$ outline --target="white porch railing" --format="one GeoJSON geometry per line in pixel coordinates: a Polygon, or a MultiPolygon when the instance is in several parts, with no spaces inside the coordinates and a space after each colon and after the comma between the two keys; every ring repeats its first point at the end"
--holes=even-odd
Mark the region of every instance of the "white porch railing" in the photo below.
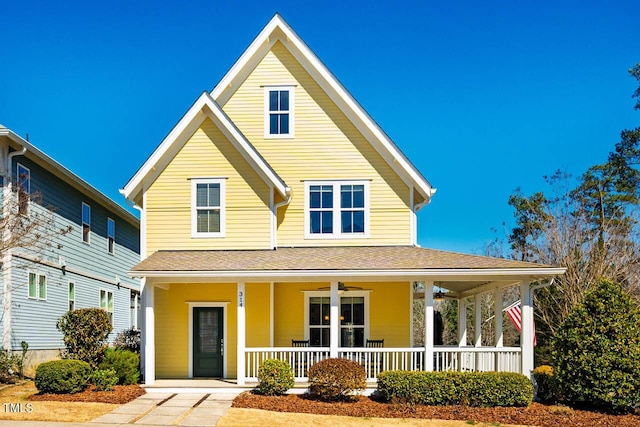
{"type": "MultiPolygon", "coordinates": [[[[436,346],[434,350],[433,371],[478,371],[521,372],[521,349],[517,347],[452,347],[436,346]]],[[[338,357],[347,358],[358,362],[364,367],[368,380],[375,380],[380,372],[388,370],[425,370],[425,347],[415,348],[338,348],[338,357]]],[[[245,353],[246,381],[257,381],[258,369],[263,361],[269,359],[278,359],[288,362],[294,371],[294,375],[297,381],[306,381],[308,368],[319,361],[329,358],[330,349],[326,347],[280,347],[276,348],[266,347],[264,348],[246,348],[245,353]]]]}

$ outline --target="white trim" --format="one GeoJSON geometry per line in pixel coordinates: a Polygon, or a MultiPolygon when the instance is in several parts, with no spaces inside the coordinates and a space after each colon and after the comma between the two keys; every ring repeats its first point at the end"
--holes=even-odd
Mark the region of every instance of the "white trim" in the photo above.
{"type": "Polygon", "coordinates": [[[109,217],[107,217],[107,252],[111,255],[115,255],[116,241],[115,234],[116,236],[116,222],[113,218],[109,217]],[[112,222],[113,224],[113,251],[109,250],[109,244],[111,236],[109,234],[109,223],[112,222]]]}
{"type": "Polygon", "coordinates": [[[494,291],[494,303],[495,341],[494,343],[495,347],[503,347],[503,312],[502,308],[503,304],[504,293],[502,288],[496,288],[494,291]]]}
{"type": "Polygon", "coordinates": [[[223,308],[223,377],[227,379],[227,362],[226,347],[228,344],[227,334],[228,322],[228,311],[227,306],[230,302],[217,302],[213,301],[209,302],[203,301],[187,301],[188,309],[188,377],[193,378],[193,307],[218,308],[223,308]]]}
{"type": "Polygon", "coordinates": [[[225,190],[226,180],[218,178],[200,178],[191,180],[191,238],[220,238],[225,237],[226,229],[225,223],[226,211],[225,190]],[[220,230],[219,232],[197,232],[197,211],[200,209],[209,210],[217,208],[220,210],[220,216],[219,220],[220,230]],[[197,184],[215,184],[219,185],[219,193],[220,203],[219,207],[213,206],[214,205],[199,207],[197,205],[197,184]]]}
{"type": "Polygon", "coordinates": [[[534,350],[533,339],[534,325],[532,293],[529,281],[525,280],[521,282],[520,290],[521,304],[521,327],[520,334],[521,354],[522,360],[521,362],[522,374],[532,379],[532,372],[534,368],[534,350]]]}
{"type": "Polygon", "coordinates": [[[48,293],[48,278],[46,273],[41,273],[40,271],[32,269],[27,269],[27,299],[35,301],[47,301],[48,293]],[[35,288],[35,297],[30,296],[29,287],[30,287],[29,278],[30,274],[34,274],[36,279],[35,288]],[[45,296],[46,297],[42,298],[40,290],[40,278],[44,276],[45,284],[45,296]]]}
{"type": "Polygon", "coordinates": [[[244,385],[245,381],[245,360],[246,338],[246,297],[245,282],[237,282],[236,288],[237,290],[237,355],[237,385],[244,385]]]}
{"type": "Polygon", "coordinates": [[[144,373],[144,381],[146,385],[152,385],[155,381],[155,329],[154,294],[155,292],[154,285],[150,283],[146,283],[146,279],[142,279],[141,283],[143,307],[143,314],[142,318],[143,322],[141,329],[141,356],[142,369],[144,373]]]}
{"type": "Polygon", "coordinates": [[[425,333],[424,341],[425,347],[425,365],[424,367],[425,371],[433,371],[434,349],[434,320],[435,322],[434,313],[434,291],[433,293],[434,285],[434,281],[426,281],[424,284],[424,289],[425,305],[424,309],[425,333]]]}
{"type": "Polygon", "coordinates": [[[434,194],[435,190],[353,97],[349,93],[313,52],[277,13],[269,22],[211,92],[213,99],[223,103],[236,90],[240,80],[246,73],[245,69],[254,66],[257,61],[256,57],[264,54],[266,50],[278,40],[282,43],[341,110],[362,133],[372,145],[405,182],[413,182],[422,195],[428,199],[434,194]]]}
{"type": "Polygon", "coordinates": [[[73,310],[76,310],[76,290],[75,281],[68,280],[67,283],[67,310],[69,311],[73,311],[69,309],[69,303],[73,302],[73,310]],[[73,300],[69,298],[70,288],[72,285],[73,287],[73,300]]]}
{"type": "Polygon", "coordinates": [[[467,323],[466,308],[467,306],[463,297],[458,300],[458,346],[463,347],[467,347],[467,323]]]}
{"type": "Polygon", "coordinates": [[[481,303],[482,294],[475,294],[474,299],[474,343],[475,347],[482,347],[482,301],[481,303]]]}
{"type": "Polygon", "coordinates": [[[304,217],[305,239],[358,239],[370,237],[370,184],[368,180],[305,180],[304,183],[305,192],[304,197],[304,217]],[[360,233],[342,233],[341,228],[341,185],[362,185],[364,188],[364,232],[360,233]],[[311,233],[310,208],[310,186],[332,186],[333,207],[324,211],[332,211],[333,223],[333,233],[311,233]]]}
{"type": "Polygon", "coordinates": [[[111,314],[111,320],[113,326],[115,323],[115,296],[113,291],[105,288],[99,288],[98,303],[98,308],[102,309],[111,314]],[[106,308],[102,308],[102,292],[106,292],[106,308]],[[112,307],[112,311],[109,311],[109,294],[111,295],[112,307]]]}
{"type": "Polygon", "coordinates": [[[295,85],[282,85],[278,86],[264,86],[264,139],[293,139],[295,136],[295,101],[295,85]],[[285,134],[281,133],[277,134],[270,134],[270,117],[271,113],[270,108],[270,91],[286,91],[289,95],[289,110],[278,110],[274,113],[279,113],[288,114],[289,118],[289,132],[285,134]]]}
{"type": "Polygon", "coordinates": [[[86,244],[90,245],[91,241],[91,207],[88,203],[82,202],[81,211],[81,225],[80,229],[81,235],[81,241],[86,244]],[[87,207],[89,211],[89,215],[88,222],[84,222],[84,209],[85,205],[87,207]],[[85,223],[88,227],[88,230],[87,239],[85,242],[84,235],[84,229],[85,223]]]}

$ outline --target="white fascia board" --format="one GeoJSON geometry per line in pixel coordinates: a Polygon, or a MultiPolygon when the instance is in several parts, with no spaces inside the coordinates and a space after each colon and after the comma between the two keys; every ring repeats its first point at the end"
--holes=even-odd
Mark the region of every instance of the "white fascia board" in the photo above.
{"type": "Polygon", "coordinates": [[[362,133],[372,137],[367,138],[378,152],[406,182],[406,177],[426,199],[430,199],[436,191],[431,185],[352,96],[304,42],[277,13],[254,40],[228,72],[212,91],[211,96],[218,101],[225,91],[231,89],[234,80],[251,61],[251,60],[266,43],[272,45],[275,41],[270,39],[276,29],[280,30],[286,38],[280,41],[286,46],[294,46],[290,51],[316,81],[362,133]],[[358,124],[362,123],[363,127],[358,124]]]}
{"type": "Polygon", "coordinates": [[[311,281],[328,281],[332,279],[348,280],[346,278],[358,278],[376,281],[399,280],[419,280],[423,279],[470,281],[478,279],[499,280],[530,278],[534,279],[551,277],[564,274],[565,268],[548,267],[550,268],[522,268],[500,269],[441,269],[409,270],[286,270],[224,271],[131,271],[127,273],[132,277],[163,278],[175,281],[180,278],[192,280],[195,278],[229,280],[229,279],[250,281],[254,280],[275,279],[274,281],[288,281],[302,278],[311,281]]]}
{"type": "Polygon", "coordinates": [[[285,197],[288,189],[285,183],[275,174],[271,168],[258,154],[244,136],[234,125],[209,94],[205,90],[183,117],[121,191],[125,198],[132,200],[142,191],[142,184],[144,180],[171,149],[173,145],[204,109],[207,107],[205,112],[227,135],[235,147],[252,166],[257,167],[257,171],[265,181],[273,183],[274,187],[285,197]]]}

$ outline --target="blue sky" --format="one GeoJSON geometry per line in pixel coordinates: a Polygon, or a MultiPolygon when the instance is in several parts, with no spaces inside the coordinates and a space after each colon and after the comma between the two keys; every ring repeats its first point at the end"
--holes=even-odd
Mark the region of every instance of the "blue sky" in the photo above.
{"type": "Polygon", "coordinates": [[[278,11],[439,191],[419,215],[419,244],[427,247],[477,253],[495,236],[490,229],[512,221],[513,212],[507,204],[508,195],[518,186],[528,193],[544,189],[543,177],[559,168],[579,176],[588,166],[605,161],[623,129],[640,125],[640,112],[634,111],[631,95],[637,84],[626,71],[640,60],[640,1],[601,1],[474,1],[368,2],[116,1],[105,2],[51,1],[5,2],[0,15],[0,122],[24,137],[28,132],[30,141],[116,201],[125,204],[118,191],[136,171],[203,90],[211,90],[276,11],[278,11]]]}

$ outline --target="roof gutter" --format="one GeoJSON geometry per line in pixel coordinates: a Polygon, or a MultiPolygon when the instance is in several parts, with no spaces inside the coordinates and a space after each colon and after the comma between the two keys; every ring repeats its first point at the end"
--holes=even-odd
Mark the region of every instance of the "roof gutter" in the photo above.
{"type": "Polygon", "coordinates": [[[7,157],[7,165],[6,169],[7,171],[7,175],[11,180],[12,174],[12,163],[13,157],[18,156],[24,155],[27,151],[27,147],[22,145],[22,150],[20,151],[14,151],[9,153],[7,157]]]}

